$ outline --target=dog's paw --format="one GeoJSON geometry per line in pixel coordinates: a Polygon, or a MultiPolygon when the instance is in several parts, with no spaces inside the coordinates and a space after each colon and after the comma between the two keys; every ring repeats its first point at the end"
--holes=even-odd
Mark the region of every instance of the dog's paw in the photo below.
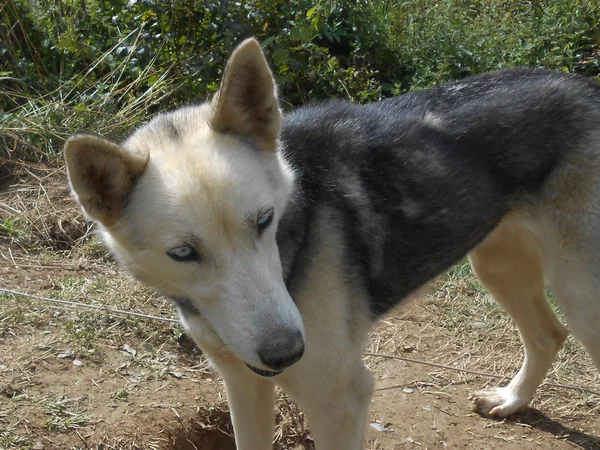
{"type": "Polygon", "coordinates": [[[515,395],[512,391],[507,388],[498,387],[487,390],[479,391],[472,394],[470,398],[473,402],[473,407],[476,412],[484,416],[498,417],[503,418],[519,411],[528,404],[528,400],[515,395]]]}

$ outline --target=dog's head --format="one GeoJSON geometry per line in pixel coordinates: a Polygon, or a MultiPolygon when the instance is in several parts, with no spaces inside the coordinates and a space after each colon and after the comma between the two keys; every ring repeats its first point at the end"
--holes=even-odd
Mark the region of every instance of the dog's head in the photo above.
{"type": "Polygon", "coordinates": [[[300,358],[304,349],[304,331],[301,317],[284,284],[276,236],[277,226],[293,186],[293,174],[279,155],[278,144],[281,116],[277,100],[275,83],[259,44],[251,38],[240,44],[227,63],[220,89],[211,102],[158,116],[120,144],[92,135],[76,135],[65,143],[65,155],[71,189],[86,214],[98,223],[103,239],[135,277],[172,298],[176,303],[182,322],[195,339],[217,348],[224,346],[262,376],[274,375],[300,358]]]}

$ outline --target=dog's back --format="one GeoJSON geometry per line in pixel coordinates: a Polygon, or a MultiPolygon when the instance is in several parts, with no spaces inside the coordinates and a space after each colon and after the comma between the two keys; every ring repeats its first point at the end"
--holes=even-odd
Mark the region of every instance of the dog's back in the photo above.
{"type": "MultiPolygon", "coordinates": [[[[325,105],[302,108],[285,118],[282,134],[285,157],[298,169],[302,200],[283,221],[279,248],[289,253],[302,246],[298,238],[298,217],[307,218],[309,209],[332,208],[340,218],[335,232],[343,235],[347,253],[344,263],[349,271],[357,275],[357,288],[368,291],[372,313],[380,314],[462,257],[489,234],[509,211],[537,201],[547,180],[560,165],[579,158],[589,145],[590,133],[600,127],[600,88],[582,77],[536,70],[509,70],[480,76],[364,106],[335,101],[325,105]],[[286,230],[292,230],[296,239],[291,239],[286,230]]],[[[294,272],[287,275],[293,283],[294,272]]]]}

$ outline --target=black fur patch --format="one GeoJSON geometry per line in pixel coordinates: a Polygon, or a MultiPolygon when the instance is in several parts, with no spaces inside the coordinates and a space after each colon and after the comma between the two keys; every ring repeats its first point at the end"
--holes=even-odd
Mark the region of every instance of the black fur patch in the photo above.
{"type": "Polygon", "coordinates": [[[313,269],[314,254],[327,244],[327,234],[333,232],[343,243],[339,264],[356,293],[366,293],[374,317],[383,314],[412,292],[456,263],[485,238],[508,212],[537,199],[547,179],[566,156],[582,147],[590,129],[600,129],[600,87],[582,77],[539,70],[508,70],[476,77],[364,106],[338,101],[298,109],[284,118],[282,131],[283,155],[298,174],[296,190],[280,222],[277,236],[286,282],[292,298],[307,273],[313,269]],[[331,211],[325,220],[323,211],[331,211]]]}
{"type": "Polygon", "coordinates": [[[192,316],[195,315],[200,316],[201,314],[200,312],[190,299],[186,297],[182,297],[170,296],[171,300],[172,300],[179,311],[184,315],[188,315],[192,316]]]}

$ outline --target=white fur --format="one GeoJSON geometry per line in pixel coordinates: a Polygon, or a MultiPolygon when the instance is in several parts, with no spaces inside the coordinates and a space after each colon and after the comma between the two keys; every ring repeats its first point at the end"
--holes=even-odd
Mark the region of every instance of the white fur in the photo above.
{"type": "Polygon", "coordinates": [[[256,353],[258,343],[273,323],[303,331],[302,320],[284,285],[275,237],[278,219],[282,213],[293,182],[289,173],[275,154],[256,156],[253,149],[240,147],[240,140],[199,129],[178,146],[164,142],[160,152],[152,152],[148,166],[130,199],[132,207],[117,226],[104,234],[106,240],[135,276],[166,294],[191,298],[204,319],[193,316],[184,318],[185,328],[193,334],[205,327],[204,318],[231,351],[244,361],[256,367],[264,368],[256,353]],[[184,264],[172,260],[165,254],[170,248],[186,243],[190,235],[200,239],[202,262],[184,264]],[[259,239],[245,223],[249,213],[254,219],[261,208],[275,207],[275,221],[259,239]],[[267,169],[278,174],[279,185],[273,190],[266,175],[267,169]],[[130,244],[131,234],[142,236],[144,247],[130,244]],[[153,217],[152,223],[147,223],[145,217],[153,217]]]}

